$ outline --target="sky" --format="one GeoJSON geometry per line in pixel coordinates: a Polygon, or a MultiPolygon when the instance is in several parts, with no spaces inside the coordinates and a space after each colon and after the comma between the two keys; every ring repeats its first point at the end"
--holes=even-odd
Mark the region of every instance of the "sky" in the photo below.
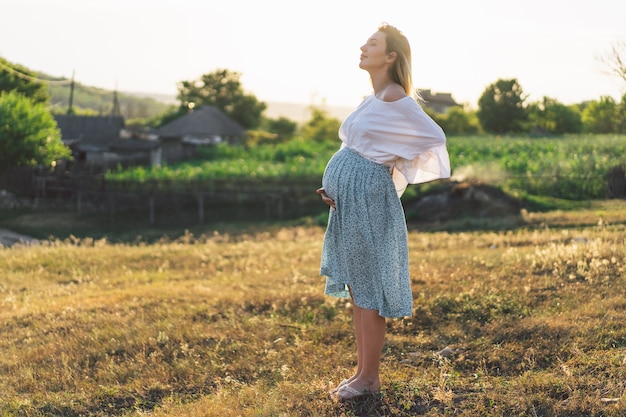
{"type": "Polygon", "coordinates": [[[286,102],[334,106],[355,106],[372,90],[368,74],[358,67],[361,46],[383,21],[395,26],[409,38],[413,57],[413,79],[415,87],[452,94],[456,101],[474,108],[486,87],[501,78],[516,78],[531,102],[547,96],[569,105],[610,95],[618,101],[626,91],[626,82],[608,74],[608,65],[601,61],[617,42],[626,42],[626,1],[620,0],[429,0],[218,0],[0,0],[0,56],[12,62],[53,76],[71,78],[82,84],[112,90],[177,95],[177,83],[222,69],[240,73],[243,90],[266,102],[286,102]]]}

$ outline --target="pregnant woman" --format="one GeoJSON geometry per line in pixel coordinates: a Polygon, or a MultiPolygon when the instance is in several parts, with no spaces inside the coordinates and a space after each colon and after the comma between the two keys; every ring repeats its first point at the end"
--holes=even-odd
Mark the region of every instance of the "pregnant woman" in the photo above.
{"type": "Polygon", "coordinates": [[[321,259],[321,275],[326,276],[325,294],[335,297],[351,298],[357,350],[357,366],[354,375],[342,381],[331,393],[341,401],[380,391],[379,365],[385,337],[386,319],[411,316],[413,300],[409,274],[407,228],[400,197],[409,183],[414,184],[450,177],[450,165],[444,132],[424,111],[413,95],[410,46],[406,37],[395,27],[383,23],[361,48],[359,67],[369,73],[374,91],[343,122],[339,131],[341,146],[328,163],[322,179],[322,187],[316,191],[330,208],[321,259]]]}

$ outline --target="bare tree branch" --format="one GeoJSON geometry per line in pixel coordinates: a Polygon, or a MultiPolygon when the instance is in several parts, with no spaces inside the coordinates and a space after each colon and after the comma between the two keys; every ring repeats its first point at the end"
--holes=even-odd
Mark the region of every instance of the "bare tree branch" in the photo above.
{"type": "Polygon", "coordinates": [[[600,58],[600,61],[607,66],[610,74],[616,76],[620,78],[626,82],[626,41],[618,41],[613,44],[610,52],[600,58]]]}

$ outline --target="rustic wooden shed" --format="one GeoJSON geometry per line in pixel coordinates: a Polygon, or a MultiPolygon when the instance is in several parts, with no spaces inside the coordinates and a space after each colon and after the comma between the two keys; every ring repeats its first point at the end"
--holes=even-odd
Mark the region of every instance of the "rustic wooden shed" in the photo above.
{"type": "Polygon", "coordinates": [[[246,130],[231,118],[214,106],[201,106],[162,126],[154,132],[159,138],[163,147],[163,159],[170,163],[189,158],[194,156],[197,147],[222,143],[239,143],[244,137],[246,130]]]}
{"type": "Polygon", "coordinates": [[[158,140],[130,138],[123,138],[122,134],[125,128],[124,117],[111,115],[101,116],[70,115],[54,115],[55,119],[62,135],[63,142],[72,149],[76,164],[92,164],[109,165],[118,163],[127,164],[156,165],[161,163],[160,157],[161,153],[160,149],[161,145],[158,140]]]}

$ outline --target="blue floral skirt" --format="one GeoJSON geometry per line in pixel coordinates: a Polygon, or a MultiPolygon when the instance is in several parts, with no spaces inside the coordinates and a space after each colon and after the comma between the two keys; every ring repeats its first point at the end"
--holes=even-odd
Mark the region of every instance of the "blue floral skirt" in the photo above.
{"type": "Polygon", "coordinates": [[[328,196],[336,202],[336,210],[331,208],[324,238],[321,260],[320,275],[326,276],[325,294],[336,297],[347,298],[351,296],[358,307],[375,310],[383,317],[404,317],[412,315],[412,293],[409,274],[407,229],[403,208],[394,186],[388,167],[365,158],[345,146],[334,154],[328,163],[323,176],[322,184],[328,196]]]}

